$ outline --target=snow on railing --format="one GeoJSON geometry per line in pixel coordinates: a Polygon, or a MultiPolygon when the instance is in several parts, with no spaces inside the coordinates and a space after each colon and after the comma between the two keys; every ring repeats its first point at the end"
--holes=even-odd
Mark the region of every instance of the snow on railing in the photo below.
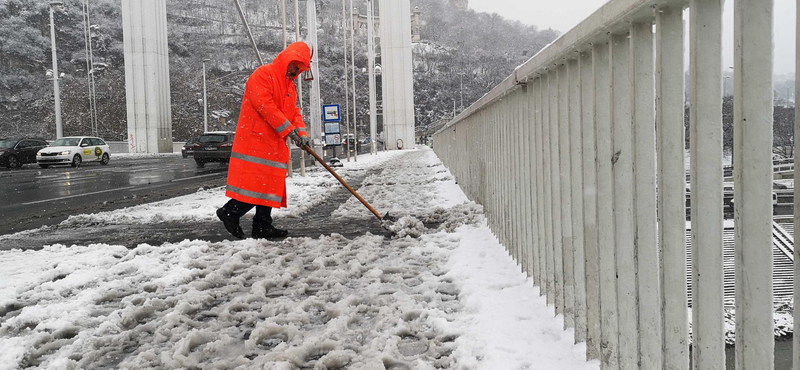
{"type": "MultiPolygon", "coordinates": [[[[513,72],[508,78],[434,134],[434,150],[457,178],[459,185],[472,199],[484,205],[490,227],[564,318],[566,327],[574,327],[576,341],[587,343],[587,358],[600,359],[603,369],[687,369],[689,365],[687,294],[684,129],[684,9],[690,8],[690,88],[692,285],[695,299],[691,308],[694,369],[725,369],[725,352],[723,293],[722,84],[722,2],[718,0],[612,0],[513,72]]],[[[772,214],[772,0],[736,0],[735,5],[735,169],[736,361],[738,369],[773,369],[772,214]]],[[[794,360],[800,358],[796,345],[794,360]]]]}

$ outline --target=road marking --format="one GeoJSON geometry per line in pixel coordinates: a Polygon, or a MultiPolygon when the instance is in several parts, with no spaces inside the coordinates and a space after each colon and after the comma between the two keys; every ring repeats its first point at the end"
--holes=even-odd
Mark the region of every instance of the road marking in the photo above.
{"type": "Polygon", "coordinates": [[[121,191],[136,188],[133,186],[128,187],[119,188],[100,191],[82,194],[67,196],[56,198],[50,199],[31,202],[23,203],[23,205],[29,205],[43,203],[50,202],[79,197],[111,192],[121,191]]]}
{"type": "Polygon", "coordinates": [[[201,178],[215,176],[220,176],[223,174],[221,173],[211,173],[213,174],[209,174],[197,176],[183,178],[170,180],[170,182],[177,182],[184,181],[201,178]]]}
{"type": "Polygon", "coordinates": [[[151,168],[137,169],[128,171],[126,172],[133,173],[143,172],[157,170],[165,169],[161,167],[155,167],[151,168]]]}

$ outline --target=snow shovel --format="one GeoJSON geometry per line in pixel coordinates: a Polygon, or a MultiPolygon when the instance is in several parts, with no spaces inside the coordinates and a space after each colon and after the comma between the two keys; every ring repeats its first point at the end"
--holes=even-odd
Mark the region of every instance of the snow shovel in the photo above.
{"type": "Polygon", "coordinates": [[[376,218],[381,221],[388,221],[392,222],[397,221],[387,213],[386,215],[382,216],[365,200],[341,177],[321,158],[314,151],[307,143],[302,149],[309,153],[311,155],[340,182],[343,186],[361,202],[376,218]]]}

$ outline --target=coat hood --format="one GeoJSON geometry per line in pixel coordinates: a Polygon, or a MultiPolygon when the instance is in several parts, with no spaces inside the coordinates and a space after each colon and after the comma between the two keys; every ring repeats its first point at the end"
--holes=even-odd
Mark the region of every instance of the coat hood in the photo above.
{"type": "Polygon", "coordinates": [[[299,62],[302,66],[300,72],[301,73],[310,69],[311,58],[312,58],[310,47],[304,42],[296,42],[291,44],[274,59],[272,63],[275,72],[281,75],[285,75],[289,64],[292,62],[299,62]]]}

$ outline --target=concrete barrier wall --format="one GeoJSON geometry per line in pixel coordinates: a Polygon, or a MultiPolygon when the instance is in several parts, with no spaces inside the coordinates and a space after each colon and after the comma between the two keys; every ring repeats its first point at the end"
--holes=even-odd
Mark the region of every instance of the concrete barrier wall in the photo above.
{"type": "MultiPolygon", "coordinates": [[[[105,141],[110,147],[111,153],[129,153],[129,143],[126,141],[105,141]]],[[[186,142],[173,142],[172,147],[173,153],[180,153],[183,146],[186,142]]]]}

